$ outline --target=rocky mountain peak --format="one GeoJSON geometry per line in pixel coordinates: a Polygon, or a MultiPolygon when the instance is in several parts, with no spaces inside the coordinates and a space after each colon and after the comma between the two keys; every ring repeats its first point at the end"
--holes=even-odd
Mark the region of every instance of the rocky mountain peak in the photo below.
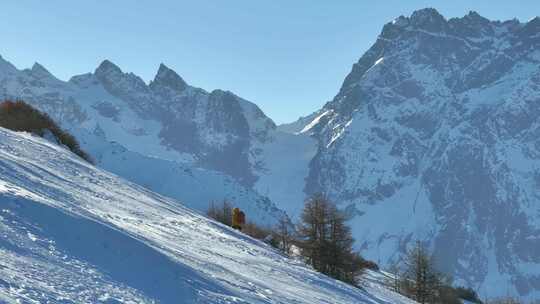
{"type": "Polygon", "coordinates": [[[540,16],[535,16],[535,17],[529,20],[528,23],[531,23],[540,24],[540,16]]]}
{"type": "Polygon", "coordinates": [[[95,71],[95,75],[99,78],[106,76],[117,75],[122,74],[122,70],[116,65],[112,62],[106,59],[101,63],[95,71]]]}
{"type": "Polygon", "coordinates": [[[447,26],[447,21],[436,9],[432,8],[426,8],[424,9],[418,10],[413,13],[410,18],[410,24],[415,27],[419,29],[425,30],[431,32],[440,32],[445,30],[447,26]]]}
{"type": "Polygon", "coordinates": [[[111,92],[113,92],[115,87],[119,86],[121,81],[125,74],[123,72],[117,65],[112,62],[108,60],[104,60],[97,68],[94,73],[95,77],[105,86],[105,88],[111,92]]]}
{"type": "Polygon", "coordinates": [[[232,93],[232,92],[224,90],[218,89],[216,89],[212,91],[211,90],[210,95],[211,97],[216,99],[233,100],[237,97],[232,93]]]}
{"type": "Polygon", "coordinates": [[[106,91],[112,95],[122,100],[143,118],[148,119],[153,116],[155,102],[150,89],[143,79],[132,73],[125,73],[115,64],[108,60],[104,60],[95,71],[94,75],[106,91]]]}
{"type": "Polygon", "coordinates": [[[492,24],[501,24],[493,22],[474,11],[470,11],[467,15],[459,18],[453,18],[447,19],[436,10],[432,8],[425,8],[427,9],[418,10],[412,13],[411,17],[401,16],[384,26],[380,37],[391,40],[400,36],[404,31],[411,30],[422,31],[430,33],[442,33],[465,37],[477,37],[484,34],[489,34],[493,32],[492,24]]]}
{"type": "Polygon", "coordinates": [[[40,64],[36,62],[32,67],[31,70],[32,75],[38,78],[42,79],[47,78],[51,78],[56,79],[47,69],[40,64]]]}
{"type": "Polygon", "coordinates": [[[380,36],[382,38],[389,39],[393,39],[397,37],[405,30],[418,30],[430,32],[445,32],[448,28],[448,22],[435,8],[426,8],[420,10],[414,11],[410,17],[400,16],[384,26],[380,36]]]}
{"type": "Polygon", "coordinates": [[[453,18],[456,20],[458,24],[462,24],[466,25],[470,27],[475,26],[480,28],[485,26],[491,24],[491,21],[474,11],[470,11],[469,13],[462,18],[453,18]]]}
{"type": "Polygon", "coordinates": [[[159,67],[158,71],[154,79],[150,84],[150,89],[155,89],[158,87],[167,87],[172,89],[178,92],[180,92],[186,89],[188,85],[175,71],[167,67],[165,64],[161,63],[159,67]]]}
{"type": "Polygon", "coordinates": [[[474,11],[470,11],[468,14],[463,17],[459,18],[453,18],[448,21],[450,27],[450,31],[452,35],[461,37],[465,38],[469,37],[475,38],[479,38],[486,35],[490,36],[494,34],[493,28],[497,23],[493,22],[474,11]]]}
{"type": "Polygon", "coordinates": [[[465,15],[463,19],[475,21],[480,21],[484,22],[485,21],[490,22],[489,19],[486,18],[480,15],[478,12],[474,11],[470,11],[467,15],[465,15]]]}
{"type": "Polygon", "coordinates": [[[1,56],[0,57],[0,75],[1,75],[5,73],[13,73],[17,71],[17,68],[12,64],[1,56]]]}
{"type": "Polygon", "coordinates": [[[530,20],[525,24],[525,29],[527,32],[528,33],[532,35],[536,35],[540,34],[540,18],[538,15],[530,20]]]}

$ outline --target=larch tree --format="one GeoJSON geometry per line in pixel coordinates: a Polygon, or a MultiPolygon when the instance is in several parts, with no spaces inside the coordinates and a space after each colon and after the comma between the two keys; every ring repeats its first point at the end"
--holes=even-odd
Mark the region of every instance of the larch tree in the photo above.
{"type": "Polygon", "coordinates": [[[291,248],[293,244],[294,240],[294,230],[288,217],[284,216],[279,219],[279,220],[274,232],[274,237],[277,243],[277,247],[287,255],[291,255],[291,248]]]}
{"type": "Polygon", "coordinates": [[[347,217],[323,194],[316,194],[307,200],[302,213],[298,231],[302,253],[313,267],[315,269],[320,272],[349,283],[355,283],[356,278],[362,268],[362,259],[358,254],[354,252],[352,247],[354,242],[350,228],[346,224],[347,217]]]}
{"type": "Polygon", "coordinates": [[[415,246],[407,252],[404,262],[405,269],[402,275],[402,285],[405,292],[418,302],[422,304],[429,303],[434,303],[438,297],[438,292],[440,289],[443,282],[442,275],[436,270],[433,257],[428,252],[426,248],[418,241],[415,246]]]}

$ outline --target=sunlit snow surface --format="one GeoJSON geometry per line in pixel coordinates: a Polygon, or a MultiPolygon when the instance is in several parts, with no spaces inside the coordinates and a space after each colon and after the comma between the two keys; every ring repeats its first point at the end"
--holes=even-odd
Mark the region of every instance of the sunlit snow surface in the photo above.
{"type": "Polygon", "coordinates": [[[46,141],[27,134],[17,134],[0,128],[0,302],[46,303],[332,303],[408,303],[404,299],[388,291],[369,292],[374,288],[359,289],[335,281],[314,272],[300,262],[286,258],[266,245],[213,222],[175,201],[165,198],[87,164],[66,151],[46,141]]]}

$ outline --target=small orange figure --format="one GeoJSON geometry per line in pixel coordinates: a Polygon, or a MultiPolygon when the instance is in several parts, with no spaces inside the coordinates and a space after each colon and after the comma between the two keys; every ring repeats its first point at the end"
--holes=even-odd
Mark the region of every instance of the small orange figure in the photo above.
{"type": "Polygon", "coordinates": [[[234,208],[232,214],[232,228],[242,231],[242,227],[245,223],[245,214],[238,208],[234,208]]]}

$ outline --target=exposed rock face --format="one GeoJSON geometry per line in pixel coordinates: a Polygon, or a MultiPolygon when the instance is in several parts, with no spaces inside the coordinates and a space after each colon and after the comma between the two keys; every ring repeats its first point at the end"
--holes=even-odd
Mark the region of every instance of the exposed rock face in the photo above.
{"type": "Polygon", "coordinates": [[[102,85],[110,94],[123,100],[142,118],[154,120],[162,124],[162,128],[159,134],[161,144],[167,148],[193,155],[200,166],[217,170],[232,176],[248,186],[252,185],[256,178],[252,172],[252,165],[249,159],[252,141],[264,141],[266,133],[274,129],[275,125],[253,104],[243,100],[230,92],[216,90],[210,93],[197,88],[189,87],[185,82],[176,72],[161,64],[154,80],[148,86],[138,76],[124,73],[112,63],[105,61],[96,70],[95,75],[102,85]],[[257,124],[263,124],[264,128],[259,130],[257,124]]]}
{"type": "Polygon", "coordinates": [[[190,86],[175,72],[162,64],[152,82],[148,86],[139,76],[125,72],[108,60],[103,61],[93,73],[75,76],[68,83],[57,79],[42,66],[37,63],[30,69],[20,71],[8,62],[0,58],[0,92],[3,98],[23,99],[51,116],[64,127],[77,136],[83,147],[92,153],[99,165],[130,180],[143,184],[154,191],[180,199],[188,205],[204,211],[212,200],[229,199],[250,213],[252,221],[270,225],[284,214],[267,198],[250,189],[257,179],[255,172],[260,164],[258,146],[268,141],[276,126],[257,106],[229,92],[217,90],[210,93],[190,86]]]}
{"type": "Polygon", "coordinates": [[[385,26],[377,41],[353,67],[337,96],[322,109],[316,123],[307,130],[319,141],[319,151],[311,163],[306,189],[308,193],[323,191],[356,215],[352,220],[360,247],[367,256],[385,264],[399,257],[395,254],[417,238],[432,246],[442,266],[461,282],[479,289],[482,294],[494,295],[515,292],[524,297],[534,298],[540,295],[540,42],[540,24],[538,17],[524,24],[517,21],[492,22],[473,12],[464,17],[447,20],[432,8],[414,12],[411,17],[400,17],[385,26]]]}

